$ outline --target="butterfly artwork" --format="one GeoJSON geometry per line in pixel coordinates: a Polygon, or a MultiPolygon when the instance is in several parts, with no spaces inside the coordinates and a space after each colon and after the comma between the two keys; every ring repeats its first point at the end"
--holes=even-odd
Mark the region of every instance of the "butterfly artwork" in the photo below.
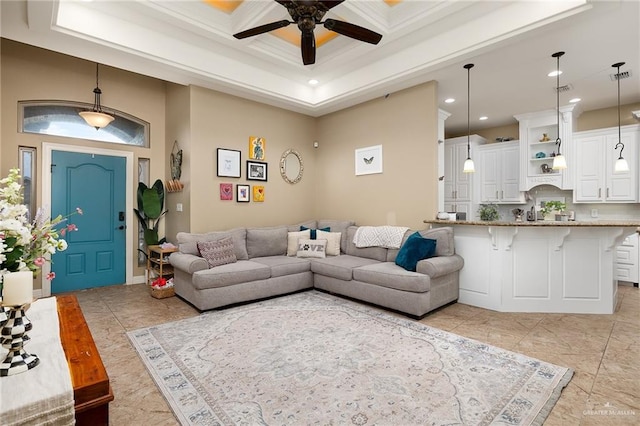
{"type": "Polygon", "coordinates": [[[362,175],[382,173],[382,145],[368,147],[355,150],[356,159],[355,170],[355,175],[362,175]]]}

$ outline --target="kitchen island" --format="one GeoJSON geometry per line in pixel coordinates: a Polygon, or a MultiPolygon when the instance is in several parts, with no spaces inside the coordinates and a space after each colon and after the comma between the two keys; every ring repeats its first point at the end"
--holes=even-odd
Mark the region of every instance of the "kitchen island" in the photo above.
{"type": "Polygon", "coordinates": [[[612,314],[615,310],[617,298],[617,282],[613,277],[613,255],[615,247],[627,236],[637,232],[640,221],[575,221],[571,222],[551,221],[519,222],[497,221],[493,222],[471,221],[423,220],[433,227],[452,226],[454,230],[456,253],[464,258],[464,266],[460,272],[460,291],[459,302],[471,305],[503,312],[534,312],[612,314]]]}

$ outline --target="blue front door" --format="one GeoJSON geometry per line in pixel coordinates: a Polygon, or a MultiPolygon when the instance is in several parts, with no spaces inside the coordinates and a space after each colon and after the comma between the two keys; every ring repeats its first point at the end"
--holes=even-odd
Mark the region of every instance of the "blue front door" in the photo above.
{"type": "Polygon", "coordinates": [[[72,214],[79,206],[83,211],[83,215],[72,215],[67,222],[77,225],[78,231],[67,233],[65,237],[68,243],[68,249],[53,255],[51,269],[56,274],[51,286],[52,293],[68,292],[81,289],[126,283],[126,237],[125,233],[126,179],[126,159],[121,157],[62,151],[52,151],[52,175],[51,184],[52,216],[72,214]]]}

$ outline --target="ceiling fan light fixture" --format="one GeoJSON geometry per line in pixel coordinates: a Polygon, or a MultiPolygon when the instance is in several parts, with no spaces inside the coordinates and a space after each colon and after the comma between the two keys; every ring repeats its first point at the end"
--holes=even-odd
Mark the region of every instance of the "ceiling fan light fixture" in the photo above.
{"type": "Polygon", "coordinates": [[[108,114],[103,112],[101,105],[100,98],[102,93],[99,87],[98,80],[99,82],[99,76],[98,72],[99,64],[96,62],[96,86],[93,91],[94,95],[94,104],[92,110],[79,112],[79,114],[85,121],[85,122],[98,130],[105,127],[111,123],[115,118],[108,114]]]}

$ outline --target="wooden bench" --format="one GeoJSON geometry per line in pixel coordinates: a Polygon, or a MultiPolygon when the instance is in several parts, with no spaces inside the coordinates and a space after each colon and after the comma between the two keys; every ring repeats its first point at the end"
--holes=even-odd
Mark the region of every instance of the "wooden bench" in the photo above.
{"type": "Polygon", "coordinates": [[[57,305],[60,327],[60,335],[62,344],[69,367],[74,394],[76,425],[109,425],[109,410],[108,405],[114,398],[107,374],[96,346],[75,295],[62,295],[57,297],[57,305]]]}

